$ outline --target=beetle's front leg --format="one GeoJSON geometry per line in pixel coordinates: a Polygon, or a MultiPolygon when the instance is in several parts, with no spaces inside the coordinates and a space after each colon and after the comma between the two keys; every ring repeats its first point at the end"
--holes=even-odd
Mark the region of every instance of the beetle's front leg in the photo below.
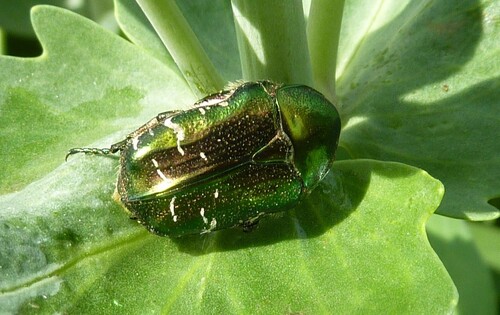
{"type": "Polygon", "coordinates": [[[126,146],[128,140],[129,140],[128,136],[127,138],[123,140],[112,145],[111,146],[108,150],[109,151],[108,154],[111,153],[115,153],[123,150],[126,146]]]}

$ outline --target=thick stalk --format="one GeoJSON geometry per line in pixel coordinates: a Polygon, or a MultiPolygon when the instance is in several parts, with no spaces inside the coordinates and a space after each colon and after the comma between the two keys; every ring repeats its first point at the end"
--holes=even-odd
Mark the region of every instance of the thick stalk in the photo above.
{"type": "Polygon", "coordinates": [[[179,9],[174,0],[166,0],[162,1],[154,0],[137,0],[137,2],[149,20],[166,47],[190,86],[193,92],[199,97],[221,90],[224,86],[224,82],[208,57],[200,43],[179,9]]]}

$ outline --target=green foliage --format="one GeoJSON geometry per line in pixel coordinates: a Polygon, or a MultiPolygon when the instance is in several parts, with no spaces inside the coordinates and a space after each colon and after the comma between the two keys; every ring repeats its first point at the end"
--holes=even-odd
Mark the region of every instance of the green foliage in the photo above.
{"type": "MultiPolygon", "coordinates": [[[[341,23],[317,22],[307,30],[297,14],[284,19],[238,1],[178,1],[180,9],[204,49],[186,57],[200,62],[204,53],[224,80],[265,78],[286,82],[298,77],[310,81],[338,103],[343,125],[338,161],[323,183],[301,205],[289,213],[263,219],[257,230],[246,234],[235,228],[206,235],[181,238],[163,238],[152,235],[129,218],[112,198],[118,160],[76,155],[64,164],[66,149],[82,146],[107,147],[160,112],[189,107],[202,87],[188,86],[184,68],[179,69],[134,0],[116,0],[116,20],[128,40],[69,10],[41,5],[32,10],[31,21],[44,52],[35,58],[0,57],[0,140],[2,144],[0,186],[0,313],[211,313],[416,313],[433,314],[449,312],[495,314],[497,305],[494,281],[499,275],[498,228],[477,223],[471,227],[458,220],[434,215],[425,231],[426,223],[436,209],[439,214],[461,219],[484,220],[499,217],[500,153],[498,110],[500,87],[498,57],[500,2],[491,0],[467,0],[451,6],[446,1],[346,1],[341,23]],[[309,60],[304,36],[328,40],[314,32],[324,31],[327,24],[334,47],[340,37],[336,84],[328,81],[335,66],[320,51],[332,51],[331,43],[308,43],[318,58],[309,60]],[[247,28],[261,30],[263,42],[247,28]],[[272,65],[256,64],[264,55],[272,65]],[[301,32],[300,38],[292,39],[289,32],[301,32]]],[[[30,31],[19,15],[28,13],[21,5],[14,15],[0,14],[0,26],[8,39],[14,28],[26,36],[30,31]]],[[[324,19],[327,1],[314,1],[308,18],[324,19]]],[[[98,12],[78,11],[88,16],[106,16],[106,5],[98,12]]],[[[301,1],[290,1],[290,10],[303,10],[301,1]]],[[[280,9],[278,3],[267,7],[270,12],[280,9]]],[[[343,8],[342,0],[328,8],[343,8]]],[[[4,9],[9,1],[0,1],[4,9]]]]}

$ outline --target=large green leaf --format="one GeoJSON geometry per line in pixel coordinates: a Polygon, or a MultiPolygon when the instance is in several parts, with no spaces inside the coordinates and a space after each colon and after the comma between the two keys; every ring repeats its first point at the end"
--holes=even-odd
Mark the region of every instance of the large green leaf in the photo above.
{"type": "Polygon", "coordinates": [[[500,124],[498,117],[500,98],[500,65],[497,60],[500,55],[500,25],[498,21],[500,2],[491,0],[471,0],[456,2],[422,0],[418,1],[369,1],[347,1],[339,50],[338,93],[343,104],[342,111],[344,126],[341,138],[341,146],[346,149],[352,158],[364,157],[398,161],[423,168],[443,182],[447,191],[438,212],[448,216],[478,220],[491,219],[499,216],[499,210],[489,204],[488,200],[500,195],[500,124]]]}
{"type": "Polygon", "coordinates": [[[0,312],[127,313],[161,312],[192,313],[210,312],[309,313],[374,311],[438,313],[452,311],[457,299],[455,289],[445,270],[427,242],[424,228],[425,222],[441,201],[443,186],[423,171],[399,164],[363,160],[339,162],[318,189],[295,210],[284,215],[263,219],[257,231],[248,234],[236,229],[179,239],[163,238],[152,235],[131,219],[111,198],[118,161],[114,159],[80,156],[62,164],[65,148],[94,142],[98,145],[107,145],[128,131],[159,111],[182,107],[193,100],[188,88],[166,62],[157,61],[150,55],[85,19],[61,9],[38,7],[33,12],[33,23],[45,50],[42,57],[31,59],[0,57],[0,66],[10,74],[0,76],[2,123],[0,135],[7,151],[2,154],[2,163],[8,174],[2,176],[3,194],[0,198],[0,312]]]}
{"type": "MultiPolygon", "coordinates": [[[[189,106],[194,98],[168,57],[163,58],[147,44],[156,37],[133,41],[139,48],[68,12],[42,6],[34,11],[33,22],[45,51],[41,57],[30,59],[0,57],[0,140],[4,147],[0,155],[3,171],[0,180],[0,256],[0,312],[131,313],[158,312],[292,313],[412,312],[439,313],[452,311],[457,299],[453,284],[425,239],[424,224],[441,199],[442,186],[423,171],[399,164],[365,161],[335,163],[334,171],[302,206],[282,217],[265,219],[256,231],[246,235],[237,229],[181,239],[157,238],[130,220],[111,198],[118,161],[94,157],[75,157],[61,166],[67,148],[84,145],[107,146],[160,111],[189,106]]],[[[447,192],[441,214],[479,219],[498,216],[498,210],[487,205],[486,200],[498,195],[498,143],[494,142],[498,129],[493,105],[498,104],[498,65],[493,57],[498,53],[498,25],[493,22],[499,11],[498,3],[466,1],[451,9],[442,2],[411,1],[351,2],[347,4],[340,56],[339,96],[343,102],[342,115],[346,123],[341,143],[351,156],[398,160],[425,168],[445,182],[447,192]]],[[[181,8],[225,77],[238,79],[233,26],[220,26],[231,22],[226,10],[192,14],[190,3],[183,3],[181,8]],[[219,27],[224,41],[215,40],[219,27]]],[[[472,291],[471,278],[461,273],[459,258],[442,257],[465,297],[472,291]]],[[[117,12],[123,28],[145,22],[117,12]]],[[[446,250],[449,239],[446,233],[434,235],[442,245],[446,250]]],[[[471,260],[473,249],[464,255],[471,260]]],[[[472,305],[467,296],[463,305],[472,305]]]]}

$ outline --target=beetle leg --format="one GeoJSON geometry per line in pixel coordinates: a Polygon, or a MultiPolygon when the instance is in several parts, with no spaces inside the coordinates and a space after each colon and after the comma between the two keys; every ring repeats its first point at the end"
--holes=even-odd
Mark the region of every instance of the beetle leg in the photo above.
{"type": "Polygon", "coordinates": [[[109,151],[107,154],[111,153],[115,153],[119,151],[122,151],[125,147],[129,138],[127,138],[123,140],[112,145],[111,146],[108,150],[109,151]]]}
{"type": "Polygon", "coordinates": [[[128,139],[126,139],[114,144],[109,148],[74,148],[70,149],[66,155],[65,160],[66,162],[70,155],[73,155],[78,153],[82,153],[92,155],[107,155],[115,153],[119,151],[123,150],[126,145],[128,139]]]}
{"type": "Polygon", "coordinates": [[[107,155],[111,153],[115,153],[117,151],[112,151],[111,149],[107,148],[73,148],[68,151],[68,152],[65,157],[65,161],[67,161],[68,157],[75,154],[80,153],[88,154],[93,155],[107,155]]]}
{"type": "Polygon", "coordinates": [[[248,233],[254,231],[258,226],[260,218],[265,213],[260,213],[260,214],[253,218],[249,218],[249,219],[245,221],[240,225],[243,231],[243,232],[248,233]]]}

